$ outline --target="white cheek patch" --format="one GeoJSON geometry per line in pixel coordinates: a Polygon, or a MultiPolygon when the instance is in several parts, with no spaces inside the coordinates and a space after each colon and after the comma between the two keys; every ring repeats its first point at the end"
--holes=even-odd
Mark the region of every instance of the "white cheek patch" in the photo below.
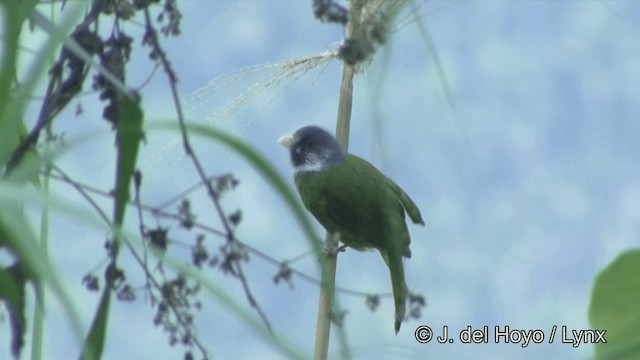
{"type": "Polygon", "coordinates": [[[299,165],[294,168],[294,173],[307,172],[315,172],[325,170],[328,166],[328,154],[324,153],[311,153],[313,154],[308,154],[307,158],[304,164],[299,165]]]}
{"type": "Polygon", "coordinates": [[[315,172],[323,170],[325,167],[323,162],[319,161],[315,162],[313,162],[301,165],[294,168],[294,173],[309,172],[315,172]]]}

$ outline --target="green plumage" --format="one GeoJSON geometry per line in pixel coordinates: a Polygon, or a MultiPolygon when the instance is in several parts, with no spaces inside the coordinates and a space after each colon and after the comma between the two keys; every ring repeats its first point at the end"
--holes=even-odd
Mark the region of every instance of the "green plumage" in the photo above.
{"type": "Polygon", "coordinates": [[[402,189],[368,162],[354,155],[346,154],[343,162],[327,170],[303,172],[296,172],[295,182],[305,206],[329,233],[340,233],[340,240],[348,246],[361,251],[372,249],[378,249],[390,270],[396,312],[395,317],[395,329],[397,333],[405,315],[407,291],[402,257],[411,257],[410,238],[405,221],[405,211],[414,223],[424,224],[419,210],[416,205],[402,189]]]}

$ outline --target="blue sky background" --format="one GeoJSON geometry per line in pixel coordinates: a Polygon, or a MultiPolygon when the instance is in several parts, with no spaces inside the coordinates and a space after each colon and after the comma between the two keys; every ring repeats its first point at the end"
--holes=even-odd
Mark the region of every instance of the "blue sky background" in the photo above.
{"type": "MultiPolygon", "coordinates": [[[[371,161],[406,190],[420,207],[427,227],[410,226],[413,257],[405,263],[409,288],[426,296],[428,304],[421,319],[406,321],[397,337],[393,332],[393,305],[388,297],[373,314],[364,305],[364,298],[339,293],[340,306],[349,310],[344,325],[354,358],[502,359],[591,358],[593,348],[560,343],[532,345],[491,344],[417,344],[412,331],[424,323],[439,332],[445,324],[454,336],[467,327],[497,326],[543,331],[547,340],[553,325],[588,329],[587,311],[593,277],[624,249],[638,246],[640,215],[640,120],[640,3],[634,1],[418,1],[419,21],[407,12],[399,17],[401,25],[355,82],[350,151],[371,161]],[[445,75],[447,91],[417,21],[429,32],[445,75]]],[[[215,112],[282,68],[277,66],[248,67],[312,55],[335,49],[344,32],[340,26],[320,23],[312,17],[310,1],[186,1],[179,4],[184,16],[181,36],[164,42],[178,75],[189,119],[223,129],[245,140],[270,161],[293,189],[288,153],[274,141],[282,134],[312,123],[334,130],[341,68],[336,60],[317,67],[295,81],[287,80],[253,98],[241,110],[220,118],[215,112]],[[228,76],[208,94],[202,88],[219,76],[228,76]],[[186,96],[200,89],[200,98],[186,96]]],[[[196,141],[195,149],[211,175],[232,172],[242,184],[222,199],[225,210],[243,210],[243,221],[237,231],[238,238],[279,260],[292,259],[310,248],[288,208],[263,178],[231,151],[207,141],[196,141]]],[[[311,356],[313,350],[318,287],[294,277],[294,288],[271,283],[277,268],[254,257],[244,268],[254,293],[277,333],[311,356]]],[[[107,123],[99,119],[102,106],[90,96],[79,101],[85,112],[75,117],[73,107],[57,121],[69,139],[83,139],[99,130],[103,134],[75,146],[59,163],[79,180],[110,191],[112,186],[113,142],[107,123]]],[[[104,234],[61,215],[52,224],[51,256],[88,327],[99,296],[83,289],[81,277],[101,262],[104,234]]],[[[105,358],[180,358],[182,349],[167,347],[165,334],[152,326],[153,314],[141,295],[134,304],[114,303],[105,358]]],[[[202,293],[203,310],[198,314],[198,334],[215,358],[278,358],[278,352],[210,295],[202,293]]],[[[172,134],[150,132],[142,157],[145,187],[142,200],[154,206],[198,181],[172,134]]],[[[387,268],[378,254],[347,251],[338,258],[337,285],[360,292],[390,292],[387,268]]],[[[56,299],[48,296],[45,353],[50,359],[75,358],[80,346],[56,299]]],[[[174,119],[166,79],[159,74],[142,90],[147,121],[174,119]]],[[[217,270],[207,270],[204,274],[250,311],[239,283],[217,270]]],[[[199,221],[218,227],[220,222],[202,191],[190,196],[199,221]]],[[[129,81],[140,85],[152,70],[144,50],[136,46],[129,81]]],[[[318,277],[314,256],[308,255],[291,266],[318,277]]],[[[9,353],[7,322],[0,325],[0,358],[9,353]]],[[[53,189],[76,204],[84,204],[77,194],[61,183],[53,189]]],[[[23,44],[37,48],[44,38],[38,34],[26,35],[23,44]]],[[[196,234],[171,230],[172,235],[189,244],[196,234]]],[[[170,250],[175,257],[189,259],[189,250],[178,245],[170,250]]],[[[133,270],[128,275],[134,284],[143,285],[144,278],[133,270]]],[[[215,250],[224,240],[210,237],[207,244],[215,250]]],[[[130,24],[127,30],[136,33],[141,29],[130,24]]],[[[125,254],[123,262],[136,268],[125,254]]],[[[135,232],[136,218],[129,222],[135,232]]]]}

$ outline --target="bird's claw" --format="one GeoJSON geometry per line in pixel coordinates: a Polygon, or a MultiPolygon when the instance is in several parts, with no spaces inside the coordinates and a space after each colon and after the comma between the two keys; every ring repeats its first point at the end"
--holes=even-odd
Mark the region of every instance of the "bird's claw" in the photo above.
{"type": "Polygon", "coordinates": [[[324,256],[329,257],[334,257],[340,252],[344,252],[347,246],[345,245],[338,246],[341,236],[339,232],[333,233],[328,235],[330,241],[325,242],[322,252],[324,256]],[[327,247],[328,244],[331,247],[327,247]]]}
{"type": "Polygon", "coordinates": [[[323,247],[322,252],[322,254],[326,256],[326,257],[335,256],[339,253],[342,252],[346,251],[347,246],[345,245],[341,245],[336,248],[332,249],[328,249],[327,247],[323,247]]]}

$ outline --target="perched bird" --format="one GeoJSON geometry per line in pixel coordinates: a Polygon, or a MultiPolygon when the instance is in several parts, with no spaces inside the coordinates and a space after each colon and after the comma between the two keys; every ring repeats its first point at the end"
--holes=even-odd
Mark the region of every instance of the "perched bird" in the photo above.
{"type": "Polygon", "coordinates": [[[414,223],[425,225],[417,206],[401,188],[367,161],[357,156],[344,152],[335,138],[328,132],[316,126],[305,126],[292,134],[284,135],[278,139],[279,143],[289,149],[294,172],[295,183],[304,205],[330,234],[338,233],[338,237],[345,245],[360,251],[375,249],[379,251],[390,271],[395,307],[395,330],[397,334],[405,316],[407,293],[402,257],[411,258],[410,238],[405,221],[405,211],[414,223]]]}

